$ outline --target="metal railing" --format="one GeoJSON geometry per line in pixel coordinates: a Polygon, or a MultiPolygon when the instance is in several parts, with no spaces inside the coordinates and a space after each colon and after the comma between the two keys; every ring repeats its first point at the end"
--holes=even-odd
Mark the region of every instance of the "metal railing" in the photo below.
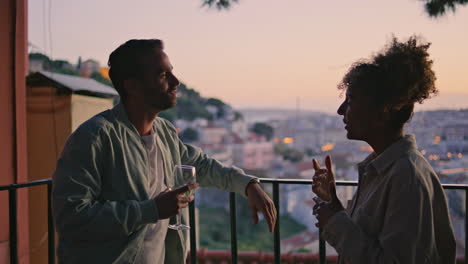
{"type": "MultiPolygon", "coordinates": [[[[55,263],[55,234],[52,215],[51,204],[52,179],[46,179],[26,183],[6,185],[7,186],[0,186],[0,191],[7,190],[9,199],[10,260],[10,264],[17,264],[18,260],[17,235],[18,231],[17,218],[17,189],[43,185],[47,185],[47,191],[48,203],[47,207],[48,213],[48,259],[51,264],[55,263]]],[[[236,206],[236,193],[229,193],[230,214],[231,246],[231,263],[238,263],[237,231],[236,206]]],[[[261,178],[259,182],[267,184],[272,184],[273,194],[273,201],[278,212],[280,212],[279,185],[283,184],[302,185],[311,185],[312,180],[290,179],[279,179],[261,178]]],[[[195,206],[193,202],[189,204],[190,224],[191,228],[190,231],[190,257],[191,263],[197,263],[196,233],[195,212],[195,206]]],[[[280,231],[280,221],[278,216],[274,231],[274,264],[281,264],[280,231]]],[[[458,190],[465,190],[465,212],[468,212],[468,185],[460,184],[443,184],[443,189],[458,190]]],[[[319,249],[319,264],[326,264],[326,251],[325,242],[320,236],[319,249]]],[[[464,258],[465,264],[468,264],[468,231],[468,218],[465,214],[465,251],[464,258]]],[[[357,182],[353,181],[336,181],[337,186],[357,186],[357,182]]]]}
{"type": "Polygon", "coordinates": [[[0,191],[8,190],[9,210],[9,228],[10,262],[12,264],[18,264],[18,252],[17,243],[18,239],[17,236],[18,232],[17,217],[17,191],[18,189],[36,186],[47,185],[47,197],[48,205],[47,203],[48,217],[48,259],[51,264],[55,263],[55,234],[52,215],[51,203],[52,179],[43,179],[45,180],[40,180],[26,183],[14,184],[4,186],[0,186],[0,191]]]}
{"type": "MultiPolygon", "coordinates": [[[[291,179],[282,179],[260,178],[260,183],[272,184],[273,190],[273,199],[277,212],[280,212],[279,195],[279,184],[304,185],[311,185],[313,180],[291,179]]],[[[238,258],[237,245],[236,224],[235,205],[236,207],[235,193],[230,193],[230,205],[231,211],[230,217],[231,227],[231,248],[233,249],[231,255],[232,263],[237,263],[238,258]]],[[[278,216],[274,231],[274,264],[281,264],[280,231],[280,219],[278,216]]],[[[459,190],[465,190],[465,212],[468,212],[468,185],[462,184],[442,184],[444,189],[459,190]]],[[[325,242],[320,235],[319,240],[319,263],[324,264],[327,262],[326,257],[326,251],[325,242]]],[[[465,217],[465,249],[464,260],[465,264],[468,264],[468,220],[467,214],[465,217]]],[[[337,181],[336,186],[357,186],[357,181],[337,181]]],[[[196,263],[195,261],[190,263],[196,263]]]]}

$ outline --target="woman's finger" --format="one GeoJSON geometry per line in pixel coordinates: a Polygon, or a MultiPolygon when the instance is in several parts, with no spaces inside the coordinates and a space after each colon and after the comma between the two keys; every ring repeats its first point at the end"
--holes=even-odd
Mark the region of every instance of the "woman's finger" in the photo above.
{"type": "Polygon", "coordinates": [[[319,170],[320,169],[320,165],[316,159],[313,159],[312,162],[313,162],[313,166],[315,170],[319,170]]]}
{"type": "Polygon", "coordinates": [[[330,155],[327,155],[325,161],[326,167],[328,171],[327,176],[328,181],[334,183],[335,181],[334,173],[333,171],[332,164],[332,160],[330,155]]]}
{"type": "Polygon", "coordinates": [[[187,207],[189,203],[187,202],[178,202],[178,208],[181,209],[187,207]]]}

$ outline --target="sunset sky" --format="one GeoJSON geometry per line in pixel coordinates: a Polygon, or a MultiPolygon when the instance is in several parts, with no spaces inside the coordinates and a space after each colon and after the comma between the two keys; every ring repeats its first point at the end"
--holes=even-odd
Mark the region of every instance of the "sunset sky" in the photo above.
{"type": "Polygon", "coordinates": [[[83,0],[77,1],[29,0],[29,41],[54,59],[65,59],[76,64],[79,55],[84,59],[93,58],[105,65],[110,52],[130,38],[159,38],[165,40],[166,50],[173,65],[175,74],[190,87],[197,89],[203,96],[219,98],[237,108],[295,108],[297,100],[301,109],[331,112],[335,110],[340,100],[336,85],[351,64],[361,58],[366,58],[383,47],[393,34],[398,37],[407,37],[413,34],[419,34],[432,43],[430,50],[434,64],[440,96],[425,104],[426,108],[445,107],[468,107],[468,6],[460,7],[455,14],[451,13],[439,19],[429,18],[424,11],[423,2],[418,0],[391,0],[314,1],[308,0],[241,0],[228,11],[202,8],[199,0],[83,0]]]}

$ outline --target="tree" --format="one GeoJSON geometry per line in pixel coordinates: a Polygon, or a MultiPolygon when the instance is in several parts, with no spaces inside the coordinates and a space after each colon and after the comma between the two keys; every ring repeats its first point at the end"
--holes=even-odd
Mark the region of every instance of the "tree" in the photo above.
{"type": "Polygon", "coordinates": [[[224,102],[216,98],[208,98],[205,104],[207,106],[212,106],[216,107],[217,111],[216,115],[216,119],[220,119],[224,118],[225,113],[224,108],[226,105],[224,102]]]}
{"type": "Polygon", "coordinates": [[[177,119],[177,113],[175,108],[174,107],[160,113],[159,116],[160,117],[166,119],[172,123],[177,119]]]}
{"type": "Polygon", "coordinates": [[[237,0],[202,0],[202,5],[205,6],[211,7],[215,7],[219,10],[224,9],[228,9],[230,8],[232,3],[236,3],[239,1],[237,0]]]}
{"type": "Polygon", "coordinates": [[[468,0],[422,0],[426,2],[425,7],[426,12],[432,17],[438,17],[442,16],[446,14],[448,10],[455,12],[457,7],[468,4],[468,0]]]}
{"type": "Polygon", "coordinates": [[[288,160],[294,163],[301,161],[304,157],[304,153],[300,151],[290,147],[285,144],[280,144],[282,143],[274,145],[274,149],[275,153],[279,154],[284,158],[282,159],[288,160]]]}
{"type": "Polygon", "coordinates": [[[104,77],[101,73],[97,72],[93,72],[90,77],[98,82],[102,83],[109,86],[113,87],[112,82],[108,79],[104,77]]]}
{"type": "MultiPolygon", "coordinates": [[[[448,10],[455,12],[457,7],[468,4],[468,0],[421,0],[425,2],[425,11],[432,17],[439,17],[445,15],[448,10]]],[[[213,7],[217,8],[219,10],[226,10],[231,7],[233,3],[237,3],[239,0],[202,0],[202,5],[210,8],[213,7]]]]}
{"type": "Polygon", "coordinates": [[[187,128],[183,131],[182,132],[180,136],[181,140],[188,143],[193,142],[198,140],[199,136],[197,130],[194,129],[189,127],[190,128],[187,128]]]}
{"type": "Polygon", "coordinates": [[[256,122],[251,129],[251,131],[259,135],[263,135],[264,136],[269,140],[273,137],[274,131],[274,129],[269,125],[265,123],[260,122],[256,122]]]}
{"type": "Polygon", "coordinates": [[[243,113],[241,113],[237,111],[235,111],[234,114],[234,121],[240,120],[244,120],[244,118],[242,114],[243,113]]]}

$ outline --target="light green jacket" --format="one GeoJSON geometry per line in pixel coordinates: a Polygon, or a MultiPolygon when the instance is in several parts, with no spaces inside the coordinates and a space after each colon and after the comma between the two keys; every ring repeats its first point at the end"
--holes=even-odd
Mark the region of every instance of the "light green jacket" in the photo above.
{"type": "MultiPolygon", "coordinates": [[[[148,197],[149,185],[148,181],[149,173],[148,155],[143,142],[136,129],[129,121],[123,105],[119,104],[111,110],[104,111],[84,123],[70,136],[58,161],[53,178],[52,204],[55,224],[59,237],[57,253],[60,263],[100,263],[138,263],[148,223],[154,223],[159,219],[155,202],[148,197]]],[[[245,188],[254,177],[245,174],[242,170],[234,167],[226,167],[217,161],[206,156],[200,149],[184,143],[180,141],[172,124],[162,118],[156,118],[154,128],[158,136],[157,143],[163,154],[165,180],[168,186],[174,184],[173,169],[176,164],[194,165],[197,171],[197,180],[201,186],[209,186],[228,191],[233,191],[245,196],[245,188]]],[[[165,239],[166,257],[165,263],[184,263],[187,250],[188,232],[169,230],[165,239]]],[[[188,210],[184,209],[182,222],[188,222],[188,210]]]]}

